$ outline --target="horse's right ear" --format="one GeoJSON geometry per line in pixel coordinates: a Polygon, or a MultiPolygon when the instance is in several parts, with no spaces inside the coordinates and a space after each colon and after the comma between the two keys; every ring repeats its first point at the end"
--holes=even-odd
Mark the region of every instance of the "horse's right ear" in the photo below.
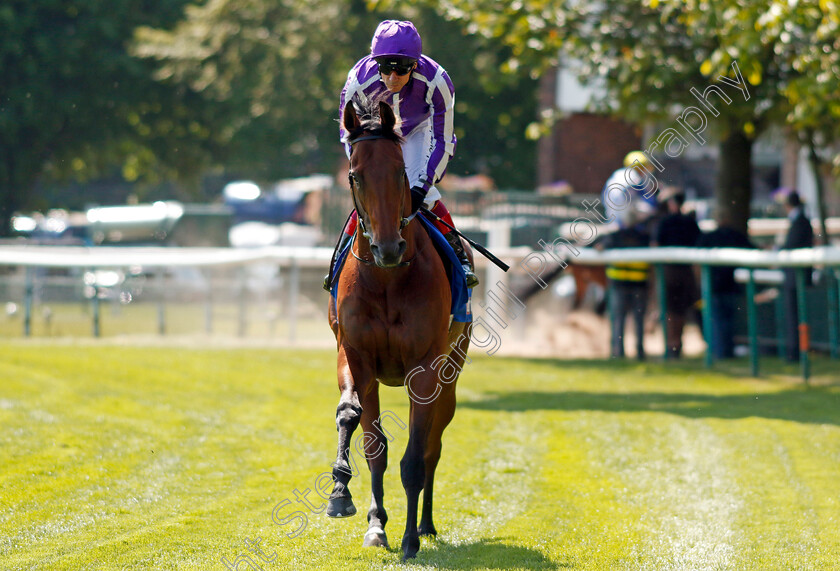
{"type": "Polygon", "coordinates": [[[380,122],[385,132],[393,132],[396,123],[396,119],[392,107],[387,103],[381,100],[379,104],[380,118],[380,122]]]}
{"type": "Polygon", "coordinates": [[[356,113],[354,105],[352,101],[348,101],[345,105],[343,112],[343,121],[344,129],[349,132],[352,132],[358,128],[361,124],[356,113]]]}

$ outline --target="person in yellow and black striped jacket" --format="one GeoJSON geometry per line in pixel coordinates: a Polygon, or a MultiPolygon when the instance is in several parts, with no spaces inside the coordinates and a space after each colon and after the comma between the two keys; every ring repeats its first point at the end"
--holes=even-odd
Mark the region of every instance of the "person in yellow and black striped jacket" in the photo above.
{"type": "MultiPolygon", "coordinates": [[[[636,358],[643,361],[645,357],[644,344],[644,319],[647,308],[647,288],[650,269],[649,264],[634,262],[623,262],[609,265],[606,271],[609,287],[609,304],[611,319],[611,358],[621,358],[625,357],[624,335],[628,312],[633,314],[635,330],[636,358]]],[[[594,245],[597,249],[637,248],[650,246],[650,237],[641,225],[624,228],[605,236],[594,245]]]]}

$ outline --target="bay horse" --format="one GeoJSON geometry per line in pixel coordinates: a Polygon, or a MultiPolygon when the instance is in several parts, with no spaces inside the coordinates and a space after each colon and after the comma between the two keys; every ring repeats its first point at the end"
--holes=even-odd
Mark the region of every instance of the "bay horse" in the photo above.
{"type": "Polygon", "coordinates": [[[348,486],[352,474],[349,455],[352,434],[361,422],[365,455],[371,475],[372,501],[367,516],[369,524],[363,545],[389,547],[385,530],[388,518],[383,501],[388,439],[380,425],[379,384],[394,387],[405,386],[410,398],[408,445],[400,464],[401,480],[407,497],[407,519],[402,542],[403,560],[417,556],[421,535],[437,535],[432,516],[434,475],[440,457],[442,433],[455,414],[455,383],[465,360],[469,342],[468,324],[450,321],[451,296],[446,270],[427,232],[417,220],[412,224],[410,190],[392,108],[385,102],[371,103],[360,118],[352,101],[341,112],[351,150],[349,184],[358,219],[354,240],[339,277],[334,299],[330,299],[329,320],[337,342],[337,372],[340,398],[336,413],[338,450],[332,473],[334,482],[326,513],[332,517],[344,517],[357,513],[348,486]],[[417,523],[419,494],[424,491],[419,529],[417,523]]]}

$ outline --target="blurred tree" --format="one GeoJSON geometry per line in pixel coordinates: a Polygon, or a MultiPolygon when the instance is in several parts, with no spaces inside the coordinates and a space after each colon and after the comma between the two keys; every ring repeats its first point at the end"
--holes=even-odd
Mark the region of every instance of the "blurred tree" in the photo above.
{"type": "Polygon", "coordinates": [[[9,217],[20,208],[43,206],[32,192],[36,182],[57,179],[83,180],[120,169],[124,178],[134,181],[145,175],[162,179],[172,173],[195,172],[205,161],[214,137],[199,120],[206,111],[197,97],[180,87],[174,88],[151,80],[151,66],[130,56],[125,46],[137,24],[164,26],[178,19],[185,0],[6,0],[0,7],[0,148],[0,236],[10,233],[9,217]]]}
{"type": "Polygon", "coordinates": [[[328,149],[318,145],[330,135],[335,139],[337,113],[335,86],[342,81],[341,71],[350,57],[342,50],[329,47],[348,43],[348,3],[325,0],[210,0],[188,6],[185,18],[171,31],[146,27],[138,29],[134,54],[156,60],[158,79],[187,87],[219,111],[214,126],[226,149],[218,158],[228,170],[247,172],[249,177],[267,179],[302,174],[320,166],[324,152],[337,156],[337,144],[328,149]]]}
{"type": "MultiPolygon", "coordinates": [[[[604,79],[605,95],[598,107],[632,121],[648,122],[673,118],[674,106],[693,105],[688,88],[702,89],[720,75],[732,75],[732,63],[736,62],[750,86],[750,101],[734,98],[708,126],[719,134],[721,145],[721,166],[717,189],[717,206],[745,230],[751,195],[751,153],[753,138],[773,123],[789,123],[799,130],[809,125],[833,141],[837,134],[836,95],[837,91],[838,11],[836,0],[806,0],[792,3],[762,0],[605,0],[590,3],[573,0],[524,0],[506,4],[494,0],[427,0],[450,18],[464,23],[471,32],[502,42],[512,50],[505,67],[509,70],[527,69],[536,74],[557,63],[561,54],[580,62],[580,79],[596,76],[604,79]]],[[[374,0],[377,7],[391,6],[395,0],[374,0]]]]}
{"type": "Polygon", "coordinates": [[[423,37],[424,52],[442,65],[452,78],[456,91],[455,124],[458,143],[455,156],[449,165],[449,171],[458,175],[488,174],[500,189],[534,189],[536,174],[536,142],[524,136],[527,128],[536,118],[538,80],[527,73],[502,73],[501,68],[510,55],[510,48],[467,32],[460,23],[448,21],[434,8],[420,4],[411,7],[401,3],[397,14],[375,14],[375,21],[367,32],[368,44],[377,23],[385,17],[412,19],[423,37]]]}
{"type": "MultiPolygon", "coordinates": [[[[750,82],[757,84],[770,80],[779,90],[781,99],[778,110],[780,122],[807,150],[817,189],[817,214],[820,221],[819,237],[825,237],[825,204],[822,180],[822,164],[828,160],[818,149],[827,149],[840,138],[840,3],[835,0],[804,0],[793,3],[777,0],[730,2],[720,16],[721,44],[711,55],[708,65],[713,72],[734,58],[747,70],[750,82]]],[[[697,17],[692,23],[695,28],[712,23],[702,19],[708,16],[707,1],[692,0],[679,7],[669,0],[670,9],[688,10],[697,17]]],[[[840,153],[834,159],[840,184],[840,153]]]]}
{"type": "MultiPolygon", "coordinates": [[[[248,173],[248,177],[270,179],[333,169],[343,150],[337,141],[338,95],[354,62],[369,51],[370,40],[378,22],[388,17],[412,18],[423,36],[425,52],[446,67],[456,86],[456,127],[460,142],[449,172],[487,172],[503,185],[532,186],[535,145],[521,136],[535,111],[535,83],[531,78],[499,74],[498,69],[503,58],[487,48],[487,42],[468,35],[427,7],[402,6],[389,14],[371,13],[363,0],[212,0],[187,8],[186,18],[171,31],[145,27],[138,30],[134,54],[157,61],[159,79],[184,85],[207,100],[228,110],[217,126],[226,146],[225,169],[248,173]]],[[[495,48],[503,54],[510,50],[495,48]]]]}

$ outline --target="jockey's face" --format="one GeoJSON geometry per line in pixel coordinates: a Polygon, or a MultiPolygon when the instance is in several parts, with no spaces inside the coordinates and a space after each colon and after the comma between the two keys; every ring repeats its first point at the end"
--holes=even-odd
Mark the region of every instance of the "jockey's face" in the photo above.
{"type": "MultiPolygon", "coordinates": [[[[385,73],[380,72],[380,78],[388,90],[395,93],[400,91],[409,81],[411,77],[411,72],[399,76],[396,71],[391,71],[391,73],[386,75],[385,73]]],[[[417,64],[415,62],[411,69],[413,71],[417,64]]]]}

